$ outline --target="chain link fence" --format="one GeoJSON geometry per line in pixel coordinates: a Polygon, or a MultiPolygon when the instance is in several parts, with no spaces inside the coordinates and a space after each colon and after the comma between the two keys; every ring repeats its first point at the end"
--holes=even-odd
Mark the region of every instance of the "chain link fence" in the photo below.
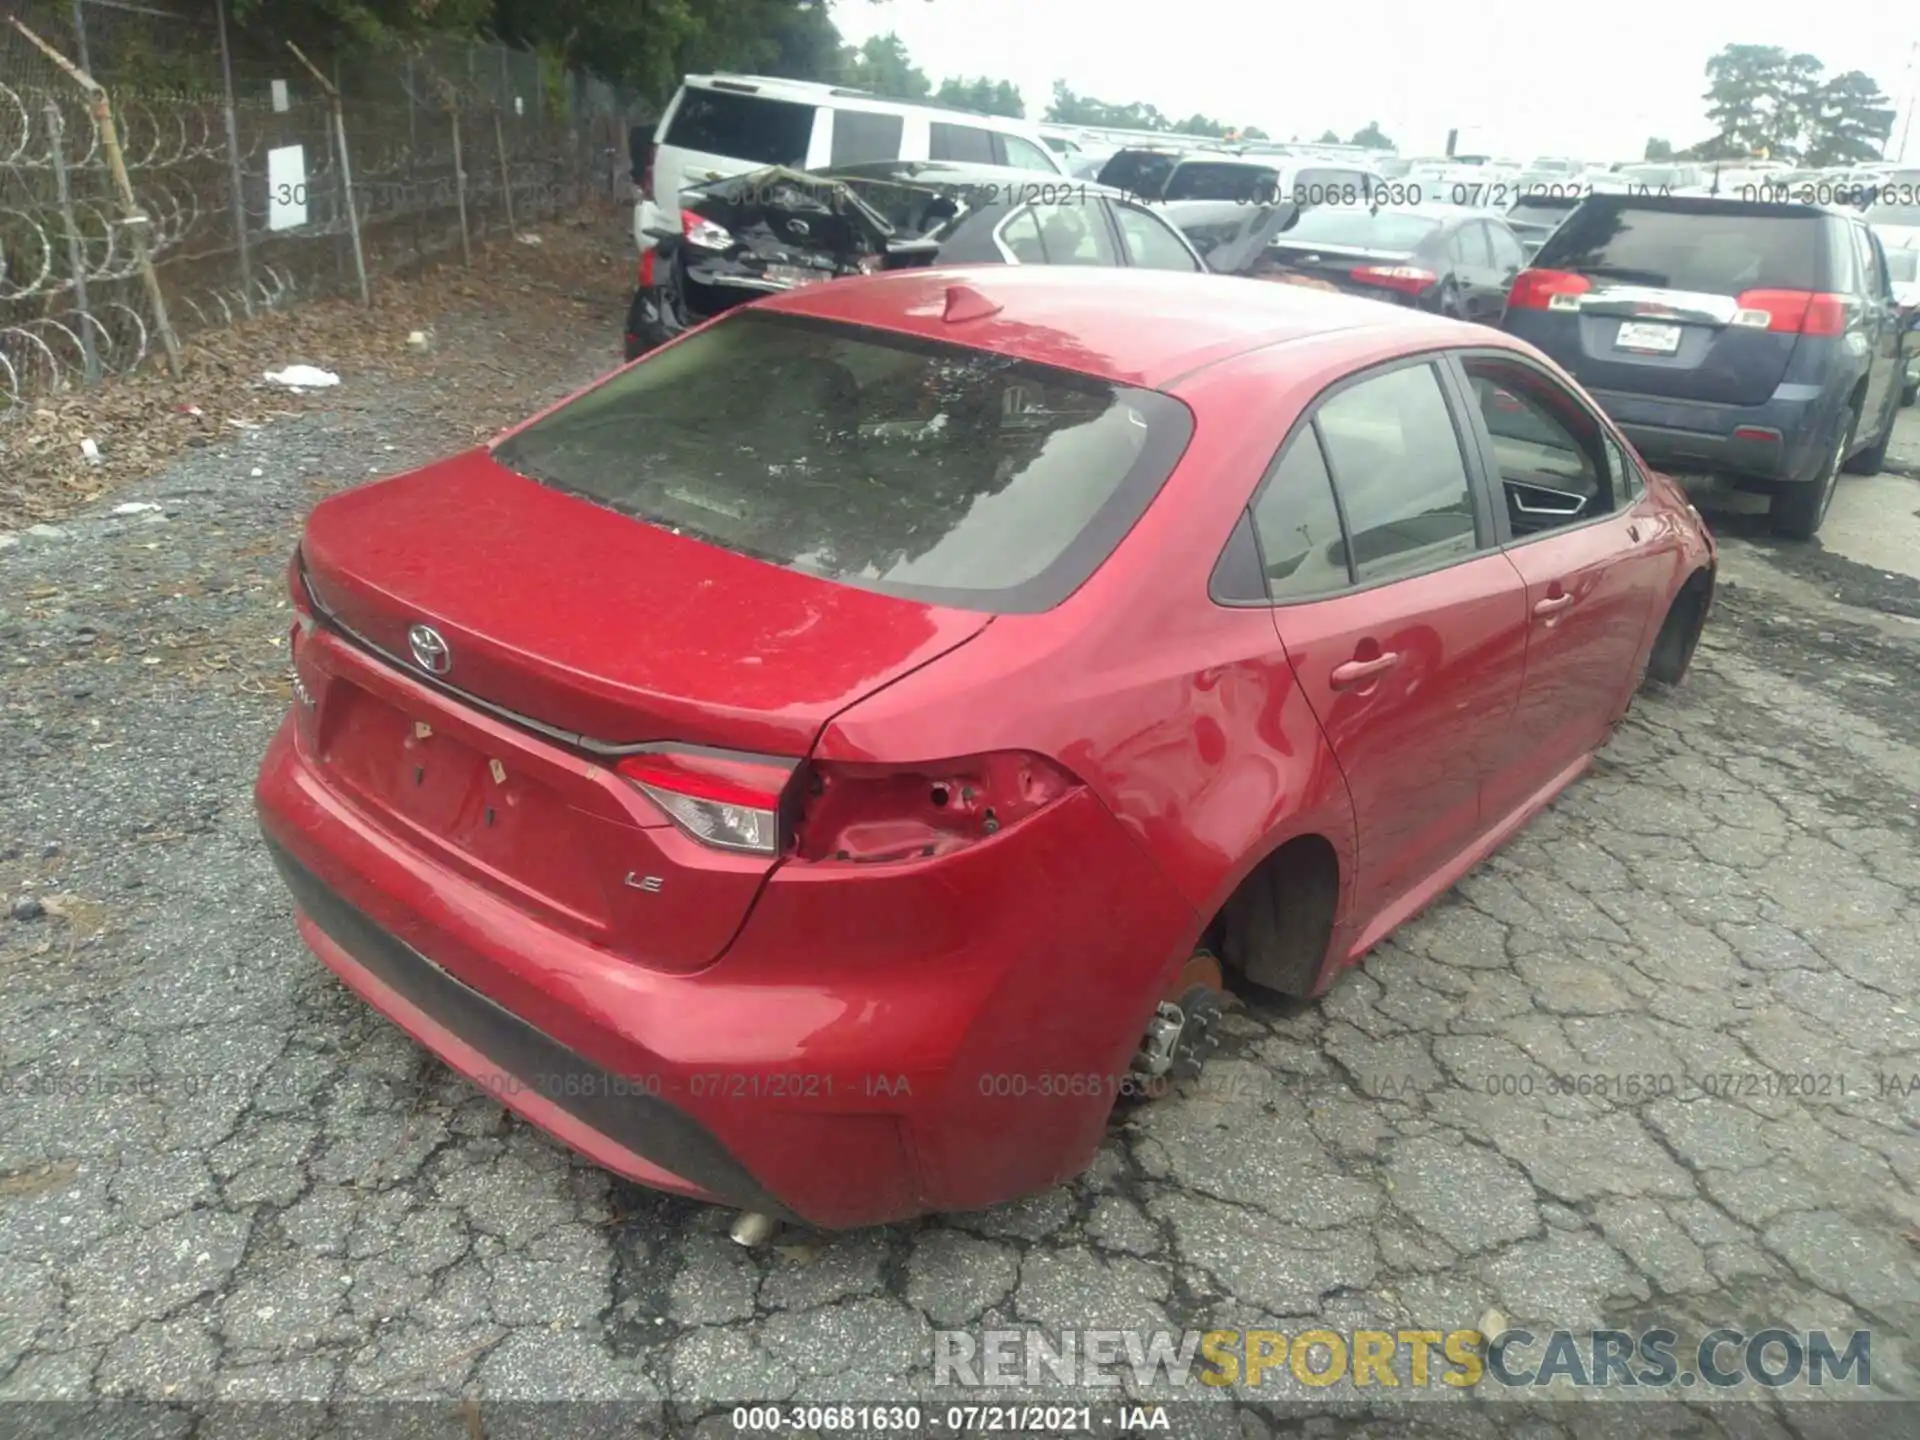
{"type": "Polygon", "coordinates": [[[43,395],[168,358],[169,330],[182,334],[323,295],[362,293],[360,286],[440,258],[470,261],[475,244],[574,208],[592,195],[626,195],[625,133],[632,98],[599,80],[502,46],[452,40],[306,54],[226,30],[215,8],[104,0],[15,6],[26,29],[0,22],[0,423],[43,395]]]}

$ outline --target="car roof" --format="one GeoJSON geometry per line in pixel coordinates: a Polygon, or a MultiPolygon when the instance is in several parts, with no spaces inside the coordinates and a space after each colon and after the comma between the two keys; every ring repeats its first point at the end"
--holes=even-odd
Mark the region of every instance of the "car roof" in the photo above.
{"type": "Polygon", "coordinates": [[[1375,301],[1276,283],[1216,275],[1142,269],[1063,266],[958,266],[898,271],[804,287],[758,301],[756,309],[879,328],[1077,370],[1123,384],[1159,389],[1196,370],[1252,350],[1351,331],[1402,331],[1428,344],[1485,343],[1486,329],[1375,301]],[[981,318],[947,322],[949,291],[958,286],[999,308],[981,318]]]}
{"type": "Polygon", "coordinates": [[[1000,130],[1028,137],[1041,133],[1036,122],[997,115],[929,99],[910,101],[826,82],[787,79],[729,72],[683,76],[682,87],[761,95],[768,98],[820,105],[891,112],[923,112],[943,116],[960,117],[980,128],[1000,130]]]}

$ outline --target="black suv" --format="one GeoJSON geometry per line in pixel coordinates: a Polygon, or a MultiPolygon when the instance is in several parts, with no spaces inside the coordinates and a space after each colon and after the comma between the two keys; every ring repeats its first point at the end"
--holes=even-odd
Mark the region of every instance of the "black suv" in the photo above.
{"type": "Polygon", "coordinates": [[[1841,469],[1872,475],[1882,466],[1904,385],[1904,322],[1894,301],[1881,244],[1859,216],[1826,207],[1722,198],[1593,193],[1549,237],[1510,290],[1501,328],[1538,346],[1581,381],[1656,468],[1723,474],[1746,488],[1769,491],[1774,530],[1793,539],[1811,538],[1825,518],[1841,469]]]}

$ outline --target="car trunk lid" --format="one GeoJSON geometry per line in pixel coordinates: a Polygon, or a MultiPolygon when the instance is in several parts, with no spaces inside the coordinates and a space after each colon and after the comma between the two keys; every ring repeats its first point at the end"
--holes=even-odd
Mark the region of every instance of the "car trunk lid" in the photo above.
{"type": "Polygon", "coordinates": [[[685,971],[711,962],[732,938],[776,860],[772,855],[713,852],[675,830],[666,813],[615,772],[620,750],[638,747],[745,753],[797,764],[834,713],[979,634],[991,618],[819,579],[698,541],[523,478],[478,451],[328,500],[314,511],[301,547],[306,587],[317,609],[369,663],[338,663],[302,676],[317,711],[308,722],[329,782],[391,831],[519,906],[642,965],[685,971]],[[419,643],[426,626],[445,653],[419,643]]]}

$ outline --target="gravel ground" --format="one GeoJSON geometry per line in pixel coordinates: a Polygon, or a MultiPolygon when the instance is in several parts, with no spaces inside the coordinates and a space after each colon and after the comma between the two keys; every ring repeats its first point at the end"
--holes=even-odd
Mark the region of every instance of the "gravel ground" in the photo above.
{"type": "MultiPolygon", "coordinates": [[[[1920,1398],[1920,864],[1920,629],[1896,622],[1897,606],[1795,597],[1795,572],[1825,563],[1729,539],[1727,588],[1690,683],[1642,702],[1588,779],[1315,1007],[1236,1010],[1221,1057],[1195,1091],[1122,1115],[1092,1171],[1074,1183],[997,1210],[747,1253],[726,1241],[727,1215],[615,1182],[505,1115],[345,992],[301,947],[250,816],[252,771],[285,702],[283,568],[304,509],[335,485],[423,460],[468,437],[442,383],[352,375],[301,414],[197,449],[78,519],[0,550],[0,902],[0,1040],[0,1398],[670,1400],[687,1419],[726,1401],[928,1395],[933,1330],[960,1327],[1473,1326],[1491,1306],[1531,1327],[1872,1328],[1878,1393],[1920,1398]],[[1558,1094],[1555,1076],[1597,1076],[1606,1095],[1558,1094]]],[[[518,404],[581,383],[605,362],[611,320],[556,312],[542,340],[470,311],[440,318],[441,350],[471,368],[527,372],[518,404]]],[[[1223,1435],[1265,1431],[1218,1405],[1223,1435]]],[[[1528,1435],[1512,1405],[1479,1418],[1528,1435]]],[[[1748,1406],[1753,1435],[1789,1433],[1748,1406]]]]}

